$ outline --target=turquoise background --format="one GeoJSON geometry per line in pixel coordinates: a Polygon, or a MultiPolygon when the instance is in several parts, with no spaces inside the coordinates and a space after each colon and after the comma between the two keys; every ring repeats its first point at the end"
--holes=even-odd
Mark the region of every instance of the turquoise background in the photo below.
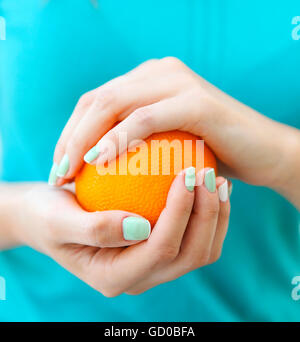
{"type": "MultiPolygon", "coordinates": [[[[126,1],[100,0],[98,9],[88,0],[69,1],[15,0],[0,0],[0,15],[7,19],[6,41],[0,41],[0,129],[3,147],[1,179],[7,181],[47,180],[55,144],[80,95],[133,68],[147,59],[175,55],[202,76],[232,96],[272,118],[300,128],[300,42],[292,39],[292,18],[300,14],[300,2],[296,0],[277,1],[203,0],[126,1]]],[[[268,189],[255,187],[234,180],[231,223],[221,259],[216,263],[190,273],[173,282],[161,285],[139,296],[122,295],[116,298],[107,299],[66,271],[49,258],[29,248],[24,247],[0,253],[0,275],[6,279],[7,301],[0,301],[0,321],[230,321],[300,321],[300,301],[294,301],[291,296],[293,276],[300,275],[299,212],[277,194],[268,189]]]]}

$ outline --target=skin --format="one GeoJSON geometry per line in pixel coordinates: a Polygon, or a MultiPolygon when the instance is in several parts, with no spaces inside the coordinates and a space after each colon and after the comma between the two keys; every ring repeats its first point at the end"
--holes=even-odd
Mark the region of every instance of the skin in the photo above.
{"type": "MultiPolygon", "coordinates": [[[[155,132],[179,129],[201,136],[217,155],[220,172],[224,175],[239,178],[251,184],[266,186],[278,191],[300,209],[300,198],[299,194],[300,174],[299,131],[271,120],[233,99],[201,78],[174,57],[146,62],[130,72],[82,96],[62,134],[55,151],[54,161],[58,164],[66,152],[69,156],[70,168],[67,174],[57,182],[58,187],[71,182],[82,165],[85,153],[96,144],[104,147],[106,139],[118,145],[118,132],[128,132],[129,141],[145,138],[155,132]]],[[[220,203],[217,192],[209,193],[198,175],[197,186],[191,193],[184,185],[184,174],[179,174],[175,180],[170,190],[166,206],[147,241],[130,243],[122,238],[121,228],[124,217],[135,214],[118,211],[87,213],[79,207],[72,192],[64,189],[51,189],[44,184],[0,185],[0,248],[7,248],[18,245],[28,245],[48,255],[78,277],[105,295],[111,297],[122,293],[137,294],[161,283],[172,280],[192,270],[216,261],[220,256],[229,221],[230,205],[229,200],[220,203]]],[[[96,163],[102,163],[115,157],[102,153],[96,163]]],[[[226,180],[222,177],[217,177],[217,188],[226,180]]]]}
{"type": "Polygon", "coordinates": [[[61,185],[72,180],[83,164],[83,157],[88,150],[97,144],[102,152],[97,160],[99,164],[116,157],[104,148],[109,144],[114,143],[117,150],[119,145],[118,138],[120,132],[127,132],[128,144],[137,139],[144,139],[153,133],[177,129],[190,132],[202,137],[218,157],[220,173],[228,177],[238,178],[250,184],[269,187],[283,195],[300,209],[300,196],[298,190],[300,186],[300,132],[296,129],[272,120],[237,101],[212,85],[196,74],[176,58],[168,57],[163,59],[147,61],[131,71],[83,95],[80,99],[56,146],[54,160],[58,165],[64,154],[68,154],[70,161],[70,168],[65,177],[58,180],[57,185],[61,185]]]}
{"type": "MultiPolygon", "coordinates": [[[[197,185],[193,191],[187,190],[184,181],[185,175],[183,171],[175,179],[170,189],[166,206],[147,241],[125,241],[122,234],[122,220],[131,213],[115,211],[88,213],[80,208],[72,192],[64,189],[54,189],[44,184],[0,185],[0,205],[5,210],[0,217],[0,248],[7,248],[18,245],[27,245],[51,257],[68,270],[107,297],[117,296],[122,293],[139,294],[160,283],[167,282],[195,269],[214,262],[220,257],[228,226],[230,209],[229,198],[225,203],[219,200],[218,191],[210,193],[203,184],[203,173],[197,174],[197,185]]],[[[216,181],[218,187],[226,181],[219,176],[216,181]]]]}

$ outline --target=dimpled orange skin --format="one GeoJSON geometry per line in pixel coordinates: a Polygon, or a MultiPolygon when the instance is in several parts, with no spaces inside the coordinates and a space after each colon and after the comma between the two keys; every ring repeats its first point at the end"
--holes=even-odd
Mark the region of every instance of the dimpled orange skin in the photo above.
{"type": "Polygon", "coordinates": [[[183,164],[179,158],[174,158],[176,149],[172,150],[169,156],[161,151],[157,159],[158,154],[153,154],[156,160],[152,161],[153,165],[159,165],[159,170],[156,175],[151,174],[151,170],[156,169],[151,164],[151,140],[161,141],[165,139],[171,142],[177,139],[183,144],[184,139],[191,141],[192,149],[186,149],[182,148],[182,159],[187,161],[186,167],[194,166],[197,172],[205,167],[217,168],[215,157],[211,150],[204,144],[204,154],[202,145],[197,145],[195,141],[201,139],[192,134],[180,131],[168,131],[170,132],[156,133],[145,139],[146,148],[137,148],[135,152],[126,152],[127,156],[127,161],[124,153],[113,162],[99,168],[103,171],[112,166],[112,170],[116,170],[116,174],[111,174],[99,175],[96,166],[85,164],[75,179],[77,200],[84,209],[89,212],[109,210],[122,210],[132,212],[140,215],[148,219],[153,227],[165,205],[168,193],[172,182],[176,175],[174,171],[178,171],[182,169],[183,164]],[[133,169],[128,166],[136,165],[142,168],[145,174],[134,175],[128,171],[133,169]],[[123,175],[119,173],[119,164],[123,165],[123,175]],[[135,163],[138,157],[147,163],[135,163]],[[162,165],[167,168],[165,172],[162,172],[162,165]],[[170,166],[170,174],[165,174],[168,170],[170,166]],[[196,148],[198,158],[196,161],[196,148]],[[128,173],[124,176],[124,170],[128,173]]]}

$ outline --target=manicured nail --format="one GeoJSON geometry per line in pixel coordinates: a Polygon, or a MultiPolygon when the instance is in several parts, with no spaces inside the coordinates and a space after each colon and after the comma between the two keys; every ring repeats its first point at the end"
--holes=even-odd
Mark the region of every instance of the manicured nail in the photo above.
{"type": "Polygon", "coordinates": [[[219,186],[218,190],[219,198],[221,202],[226,202],[228,198],[228,182],[227,180],[220,186],[219,186]]]}
{"type": "Polygon", "coordinates": [[[55,163],[53,163],[49,176],[48,183],[50,186],[54,186],[56,183],[58,176],[57,178],[57,173],[58,165],[55,163]]]}
{"type": "Polygon", "coordinates": [[[215,172],[213,168],[211,168],[205,173],[204,182],[206,187],[208,191],[212,193],[215,192],[216,188],[216,181],[215,172]]]}
{"type": "Polygon", "coordinates": [[[92,162],[97,158],[98,158],[100,152],[98,147],[97,145],[95,146],[86,153],[84,157],[84,161],[87,163],[91,163],[92,162]]]}
{"type": "Polygon", "coordinates": [[[229,196],[231,196],[233,188],[233,186],[232,182],[230,182],[229,189],[228,188],[229,194],[229,196]]]}
{"type": "Polygon", "coordinates": [[[149,221],[143,218],[139,217],[126,217],[123,221],[123,235],[125,240],[143,240],[147,239],[150,235],[151,230],[151,226],[149,221]]]}
{"type": "Polygon", "coordinates": [[[60,163],[58,167],[57,173],[56,173],[58,177],[64,177],[68,171],[69,169],[70,164],[68,155],[66,154],[65,154],[60,163]]]}
{"type": "Polygon", "coordinates": [[[185,170],[185,184],[186,188],[190,191],[193,191],[196,182],[195,169],[194,167],[191,167],[185,170]]]}

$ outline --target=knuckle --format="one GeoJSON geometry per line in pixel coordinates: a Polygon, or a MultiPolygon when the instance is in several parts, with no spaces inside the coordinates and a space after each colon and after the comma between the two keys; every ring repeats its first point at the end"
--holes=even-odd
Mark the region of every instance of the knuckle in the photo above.
{"type": "Polygon", "coordinates": [[[219,119],[219,114],[218,116],[219,111],[216,111],[216,108],[220,108],[220,104],[217,101],[207,90],[202,87],[201,86],[198,98],[199,103],[201,103],[201,113],[209,113],[211,114],[213,119],[219,119]]]}
{"type": "Polygon", "coordinates": [[[104,268],[100,270],[102,271],[97,271],[93,274],[87,274],[86,278],[88,279],[87,283],[97,291],[104,295],[104,296],[109,298],[116,297],[123,293],[124,291],[117,280],[116,280],[111,272],[107,273],[107,269],[105,268],[104,268]]]}
{"type": "Polygon", "coordinates": [[[135,295],[133,296],[139,295],[145,292],[147,290],[145,289],[134,289],[126,291],[126,294],[131,295],[135,295]]]}
{"type": "Polygon", "coordinates": [[[192,208],[192,204],[191,202],[186,200],[187,201],[182,202],[178,208],[178,212],[180,212],[182,216],[190,215],[191,213],[192,208]]]}
{"type": "Polygon", "coordinates": [[[87,220],[85,224],[85,229],[90,237],[91,243],[93,245],[95,245],[101,247],[105,247],[107,246],[110,239],[109,238],[109,233],[108,235],[109,230],[104,228],[105,227],[107,226],[107,222],[106,222],[105,218],[101,217],[96,220],[92,219],[91,220],[87,220]]]}
{"type": "Polygon", "coordinates": [[[170,67],[176,67],[174,68],[182,67],[184,65],[183,62],[181,62],[178,58],[171,56],[167,56],[169,57],[165,57],[160,61],[163,63],[169,66],[170,67]]]}
{"type": "Polygon", "coordinates": [[[82,140],[81,136],[77,133],[75,133],[70,139],[68,143],[67,150],[69,150],[71,149],[75,151],[79,151],[83,149],[84,146],[83,145],[84,140],[82,140]]]}
{"type": "Polygon", "coordinates": [[[123,133],[118,131],[120,130],[118,130],[113,128],[109,133],[106,138],[107,139],[108,137],[108,140],[106,140],[108,144],[111,143],[114,145],[112,146],[118,146],[120,138],[120,133],[123,133]]]}
{"type": "Polygon", "coordinates": [[[153,58],[151,59],[150,59],[146,61],[141,65],[145,67],[150,67],[157,64],[158,60],[159,59],[153,58]]]}
{"type": "Polygon", "coordinates": [[[78,103],[77,105],[81,108],[85,108],[91,105],[93,97],[92,94],[91,90],[90,92],[88,92],[84,94],[79,98],[78,103]]]}
{"type": "Polygon", "coordinates": [[[183,263],[183,271],[184,273],[197,269],[206,265],[209,264],[210,256],[210,252],[209,250],[205,250],[200,253],[195,253],[186,255],[186,257],[183,263]]]}
{"type": "Polygon", "coordinates": [[[177,215],[178,218],[179,216],[184,217],[190,216],[193,206],[193,202],[190,200],[186,200],[181,203],[178,203],[172,204],[172,209],[171,206],[167,201],[166,206],[166,208],[171,210],[175,212],[177,215]]]}
{"type": "Polygon", "coordinates": [[[96,107],[100,109],[101,110],[107,110],[112,107],[112,106],[116,101],[117,99],[116,92],[114,89],[108,88],[110,89],[99,89],[95,97],[94,104],[95,102],[96,107]]]}
{"type": "Polygon", "coordinates": [[[166,244],[158,247],[156,251],[154,261],[155,259],[155,264],[163,263],[166,262],[170,262],[174,260],[177,256],[179,252],[179,251],[178,247],[171,245],[166,244]]]}
{"type": "Polygon", "coordinates": [[[182,264],[181,270],[183,275],[184,274],[187,273],[197,268],[198,268],[195,262],[194,258],[186,257],[182,264]]]}
{"type": "Polygon", "coordinates": [[[122,293],[121,289],[118,288],[114,286],[110,283],[103,283],[103,278],[100,282],[100,278],[95,281],[95,279],[89,283],[95,290],[99,292],[104,296],[110,298],[115,297],[121,294],[122,293]]]}
{"type": "Polygon", "coordinates": [[[105,297],[110,298],[116,297],[122,294],[123,292],[121,290],[109,288],[104,288],[97,290],[102,293],[105,297]]]}
{"type": "Polygon", "coordinates": [[[219,203],[216,199],[215,201],[211,201],[211,202],[206,209],[204,214],[206,219],[208,220],[213,219],[218,216],[219,212],[219,203]]]}
{"type": "Polygon", "coordinates": [[[81,130],[76,130],[72,135],[69,140],[67,145],[66,150],[71,151],[76,151],[76,153],[77,155],[82,152],[84,151],[87,146],[88,139],[86,139],[85,135],[83,135],[81,130]]]}
{"type": "Polygon", "coordinates": [[[210,256],[210,250],[204,250],[196,260],[194,267],[195,265],[195,268],[198,268],[206,265],[209,264],[210,256]]]}
{"type": "Polygon", "coordinates": [[[147,107],[143,107],[136,110],[135,111],[133,114],[135,119],[138,124],[142,126],[153,127],[154,125],[154,121],[153,117],[152,112],[149,106],[147,107]]]}
{"type": "Polygon", "coordinates": [[[64,155],[65,145],[61,139],[60,139],[57,144],[55,149],[55,153],[54,157],[58,160],[59,156],[63,156],[64,155]]]}
{"type": "Polygon", "coordinates": [[[212,254],[208,262],[208,264],[212,264],[216,262],[220,259],[221,255],[221,251],[219,251],[217,252],[212,254]]]}

